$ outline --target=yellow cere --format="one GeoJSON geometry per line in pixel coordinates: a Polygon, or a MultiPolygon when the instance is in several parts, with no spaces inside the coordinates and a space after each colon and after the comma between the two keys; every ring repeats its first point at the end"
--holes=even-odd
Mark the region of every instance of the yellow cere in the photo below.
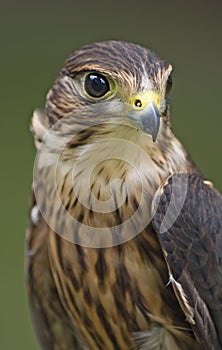
{"type": "Polygon", "coordinates": [[[132,97],[131,102],[135,110],[142,110],[151,102],[155,103],[155,104],[159,111],[160,109],[160,96],[158,93],[151,91],[145,91],[137,94],[132,97]]]}

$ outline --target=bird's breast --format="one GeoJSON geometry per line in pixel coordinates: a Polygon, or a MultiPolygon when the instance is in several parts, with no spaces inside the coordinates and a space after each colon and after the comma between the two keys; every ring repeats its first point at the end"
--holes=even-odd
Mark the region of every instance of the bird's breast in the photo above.
{"type": "Polygon", "coordinates": [[[153,197],[158,187],[173,171],[170,163],[157,145],[150,144],[149,147],[144,147],[128,140],[110,139],[99,142],[95,142],[79,148],[74,157],[66,158],[62,152],[57,161],[51,162],[50,167],[39,167],[40,177],[37,173],[37,179],[43,179],[42,184],[36,187],[37,200],[42,208],[43,216],[52,228],[62,236],[76,243],[93,247],[110,246],[125,242],[139,234],[151,222],[151,205],[153,197]]]}
{"type": "MultiPolygon", "coordinates": [[[[60,157],[57,162],[51,162],[49,167],[37,166],[35,193],[38,205],[45,220],[50,228],[49,243],[50,264],[56,287],[65,309],[78,326],[90,349],[104,348],[108,350],[117,349],[127,349],[133,345],[133,333],[164,327],[174,331],[174,324],[180,327],[184,327],[184,316],[177,303],[171,286],[166,287],[168,280],[168,272],[157,237],[150,224],[152,199],[158,187],[173,171],[170,163],[161,152],[148,152],[138,147],[126,145],[127,148],[117,146],[111,148],[106,145],[102,148],[95,144],[93,148],[91,144],[78,152],[74,158],[64,159],[60,157]]],[[[170,349],[175,345],[175,341],[172,337],[172,345],[170,349]]]]}

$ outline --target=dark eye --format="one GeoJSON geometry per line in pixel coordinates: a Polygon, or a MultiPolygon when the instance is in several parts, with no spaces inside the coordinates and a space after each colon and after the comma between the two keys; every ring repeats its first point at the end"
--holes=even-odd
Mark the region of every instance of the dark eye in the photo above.
{"type": "Polygon", "coordinates": [[[86,76],[84,84],[85,90],[89,96],[90,95],[92,97],[99,98],[105,95],[110,89],[109,83],[107,79],[102,75],[97,73],[91,73],[86,76]]]}
{"type": "Polygon", "coordinates": [[[172,78],[173,77],[169,76],[166,84],[166,93],[167,93],[171,90],[172,86],[173,81],[172,83],[172,78]]]}

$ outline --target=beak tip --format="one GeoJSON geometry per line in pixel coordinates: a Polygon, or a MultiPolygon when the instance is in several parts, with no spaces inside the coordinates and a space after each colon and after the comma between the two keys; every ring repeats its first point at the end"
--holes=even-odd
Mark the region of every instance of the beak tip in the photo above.
{"type": "Polygon", "coordinates": [[[159,129],[160,119],[159,119],[156,126],[152,132],[152,134],[151,132],[153,142],[156,142],[158,135],[159,129]]]}

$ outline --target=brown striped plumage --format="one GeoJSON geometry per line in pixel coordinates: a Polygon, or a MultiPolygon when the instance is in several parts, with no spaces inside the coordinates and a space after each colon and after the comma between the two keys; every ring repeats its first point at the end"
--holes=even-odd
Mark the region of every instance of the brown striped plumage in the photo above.
{"type": "Polygon", "coordinates": [[[33,320],[42,349],[53,350],[105,350],[147,349],[182,350],[193,350],[201,348],[169,281],[169,272],[155,231],[151,222],[151,205],[156,190],[172,174],[178,172],[197,172],[182,146],[175,137],[170,128],[167,82],[172,68],[169,64],[161,60],[153,52],[136,45],[112,41],[86,46],[72,54],[67,60],[47,97],[45,112],[35,112],[32,127],[38,153],[34,176],[34,198],[31,222],[27,234],[27,282],[33,320]],[[135,122],[128,117],[132,112],[131,96],[143,96],[147,90],[159,95],[160,127],[156,142],[135,122]],[[115,93],[105,99],[89,99],[82,87],[83,75],[88,71],[104,74],[116,84],[115,93]]]}

